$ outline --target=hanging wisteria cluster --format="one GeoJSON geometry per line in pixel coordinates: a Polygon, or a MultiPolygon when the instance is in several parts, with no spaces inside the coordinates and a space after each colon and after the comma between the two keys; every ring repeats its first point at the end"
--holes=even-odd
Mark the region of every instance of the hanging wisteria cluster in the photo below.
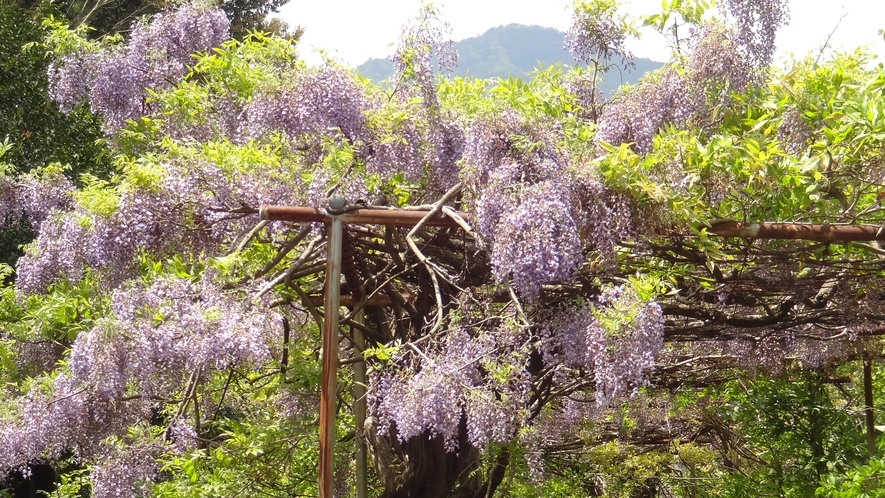
{"type": "Polygon", "coordinates": [[[584,262],[584,248],[593,246],[608,263],[614,262],[614,245],[635,234],[634,214],[627,199],[607,189],[585,168],[570,164],[568,157],[557,152],[555,144],[559,133],[554,125],[544,132],[537,131],[544,125],[536,127],[523,122],[514,114],[505,112],[494,121],[479,119],[469,128],[464,156],[468,186],[475,195],[476,224],[479,232],[490,246],[493,273],[500,280],[510,279],[521,294],[531,300],[538,296],[543,285],[569,281],[584,262]],[[528,150],[521,144],[532,144],[528,150]]]}
{"type": "Polygon", "coordinates": [[[575,274],[583,260],[577,224],[562,190],[563,185],[552,181],[543,181],[524,188],[518,205],[506,210],[497,221],[494,232],[495,236],[492,243],[492,270],[500,280],[511,278],[515,287],[524,295],[530,297],[539,296],[541,285],[566,281],[575,274]]]}
{"type": "Polygon", "coordinates": [[[85,101],[93,112],[103,116],[103,128],[106,133],[114,133],[123,127],[127,121],[149,114],[156,107],[150,103],[151,92],[167,89],[183,78],[193,64],[192,54],[205,51],[217,46],[229,37],[230,23],[223,11],[209,7],[207,3],[198,1],[185,4],[178,10],[156,15],[149,24],[135,23],[126,45],[115,47],[101,47],[91,52],[72,52],[49,68],[50,94],[63,110],[69,111],[85,101]]]}
{"type": "Polygon", "coordinates": [[[459,123],[445,110],[441,109],[437,95],[435,77],[449,72],[457,65],[458,55],[454,48],[450,26],[441,20],[437,9],[430,5],[423,7],[418,18],[406,25],[391,57],[394,73],[392,84],[398,101],[404,104],[415,98],[419,104],[412,104],[415,113],[411,118],[402,120],[404,137],[389,136],[380,141],[383,158],[387,158],[392,166],[403,166],[408,179],[429,174],[430,187],[436,190],[445,191],[458,182],[458,165],[464,146],[464,133],[459,123]],[[414,161],[405,164],[395,158],[401,155],[407,158],[420,158],[421,164],[414,161]],[[434,71],[434,59],[437,64],[438,71],[434,71]],[[419,150],[424,150],[419,156],[414,153],[419,150]]]}
{"type": "Polygon", "coordinates": [[[688,125],[708,126],[712,108],[729,105],[733,96],[762,83],[764,74],[771,62],[774,51],[774,33],[788,21],[786,2],[780,1],[760,2],[748,0],[736,0],[722,3],[722,10],[728,13],[726,22],[713,20],[692,28],[687,44],[688,55],[683,68],[667,66],[656,77],[642,81],[637,87],[617,97],[608,105],[600,116],[597,140],[616,145],[633,142],[635,151],[643,155],[651,150],[652,139],[666,124],[681,127],[688,125]]]}
{"type": "Polygon", "coordinates": [[[244,110],[245,135],[249,138],[261,137],[273,132],[281,132],[294,139],[307,135],[325,135],[331,130],[340,130],[344,138],[352,142],[367,140],[369,132],[366,128],[366,114],[369,105],[363,92],[342,68],[322,68],[300,72],[295,82],[289,83],[290,87],[277,94],[256,95],[244,110]]]}
{"type": "Polygon", "coordinates": [[[17,468],[42,457],[55,459],[70,451],[78,456],[87,457],[101,451],[103,440],[110,436],[124,437],[129,427],[150,418],[151,404],[146,398],[135,398],[129,402],[115,404],[93,400],[84,388],[67,374],[61,374],[46,386],[36,386],[24,396],[16,400],[12,410],[7,411],[0,424],[0,465],[4,468],[17,468]]]}
{"type": "Polygon", "coordinates": [[[591,364],[595,381],[595,395],[597,407],[605,407],[613,400],[643,385],[645,373],[654,366],[655,356],[663,348],[663,313],[658,304],[641,300],[633,289],[620,286],[604,290],[593,305],[587,304],[575,310],[558,315],[548,325],[549,342],[545,353],[552,368],[587,369],[591,364]]]}
{"type": "Polygon", "coordinates": [[[35,171],[17,178],[4,177],[0,179],[0,223],[14,224],[26,219],[36,229],[56,211],[64,211],[70,209],[73,205],[73,194],[75,190],[73,183],[64,174],[61,168],[52,167],[35,171]]]}
{"type": "Polygon", "coordinates": [[[781,122],[777,132],[779,141],[784,144],[784,148],[789,152],[797,156],[801,156],[810,145],[814,135],[813,131],[810,125],[802,119],[800,108],[792,106],[784,111],[781,122]]]}
{"type": "Polygon", "coordinates": [[[789,22],[789,11],[787,2],[780,0],[726,0],[720,4],[720,9],[726,12],[734,21],[734,42],[746,56],[748,60],[753,67],[761,70],[766,68],[771,64],[776,47],[775,40],[777,31],[789,22]]]}
{"type": "MultiPolygon", "coordinates": [[[[568,280],[575,273],[583,258],[575,214],[569,201],[571,188],[564,158],[555,152],[554,147],[548,142],[545,147],[530,151],[522,151],[512,145],[528,127],[524,127],[516,116],[505,114],[502,119],[495,121],[477,121],[469,128],[464,158],[471,170],[469,183],[476,192],[477,227],[480,233],[491,245],[493,272],[499,280],[512,278],[515,286],[521,294],[533,299],[539,295],[541,285],[568,280]]],[[[548,141],[554,137],[534,136],[530,138],[548,141]]]]}
{"type": "Polygon", "coordinates": [[[79,335],[72,348],[69,363],[74,381],[89,388],[99,399],[112,400],[120,397],[128,389],[134,388],[143,395],[166,396],[180,383],[184,374],[210,369],[223,370],[232,364],[241,363],[260,364],[269,359],[270,353],[268,348],[273,330],[279,328],[279,321],[272,314],[222,293],[207,271],[199,283],[181,279],[159,279],[146,289],[135,285],[125,286],[115,291],[111,303],[114,319],[98,324],[94,329],[79,335]]]}
{"type": "Polygon", "coordinates": [[[507,373],[506,356],[515,354],[528,355],[526,336],[516,330],[483,331],[472,333],[461,328],[449,332],[437,349],[419,357],[406,350],[391,360],[397,367],[385,370],[371,386],[369,397],[373,415],[380,419],[379,432],[386,433],[393,428],[401,443],[422,435],[443,436],[447,448],[452,451],[458,450],[462,419],[466,419],[466,440],[474,447],[483,448],[491,442],[506,443],[514,437],[516,431],[528,418],[528,400],[531,390],[530,378],[522,371],[507,373]]]}
{"type": "Polygon", "coordinates": [[[165,449],[161,444],[140,441],[135,445],[124,445],[120,444],[108,445],[102,448],[102,454],[90,472],[90,480],[92,484],[92,496],[96,498],[112,498],[124,496],[151,496],[153,483],[160,471],[157,459],[165,449]]]}
{"type": "MultiPolygon", "coordinates": [[[[115,290],[111,302],[112,316],[101,320],[91,329],[80,334],[73,343],[68,362],[69,372],[56,378],[48,390],[34,390],[22,400],[14,419],[0,421],[0,468],[11,468],[41,456],[55,459],[70,449],[83,459],[109,449],[101,441],[110,436],[124,437],[128,427],[150,418],[154,400],[167,398],[179,392],[180,384],[190,376],[192,383],[212,371],[242,364],[257,366],[269,360],[273,333],[280,327],[278,317],[259,306],[251,306],[222,291],[207,271],[199,282],[182,279],[160,278],[145,289],[134,282],[115,290]]],[[[105,476],[109,486],[131,486],[151,477],[156,468],[153,458],[142,461],[140,450],[119,455],[124,460],[135,458],[153,472],[140,471],[116,485],[118,469],[105,476]]],[[[105,463],[111,466],[124,464],[111,459],[105,463]]],[[[107,496],[120,496],[118,491],[108,491],[107,496]]]]}
{"type": "Polygon", "coordinates": [[[689,41],[691,49],[684,69],[667,66],[658,74],[640,82],[636,88],[615,97],[604,109],[599,119],[597,141],[615,145],[631,143],[637,153],[643,154],[651,152],[653,137],[667,125],[684,126],[709,126],[712,113],[711,109],[730,104],[733,95],[744,91],[760,81],[757,69],[742,51],[727,26],[712,21],[695,29],[689,41]]]}
{"type": "Polygon", "coordinates": [[[439,73],[448,72],[457,65],[458,55],[454,48],[454,43],[450,37],[451,28],[440,19],[438,10],[431,6],[425,6],[417,19],[408,23],[404,28],[391,59],[393,63],[395,86],[405,90],[413,84],[418,96],[423,99],[426,107],[438,107],[434,78],[433,59],[437,59],[439,73]]]}
{"type": "Polygon", "coordinates": [[[90,203],[88,195],[74,203],[69,181],[60,173],[23,177],[15,191],[21,193],[10,200],[32,220],[38,236],[17,262],[17,290],[25,294],[43,292],[56,278],[77,282],[87,269],[97,270],[114,286],[135,274],[139,252],[146,250],[158,255],[180,253],[196,255],[203,251],[215,251],[223,243],[232,241],[254,218],[254,212],[260,204],[304,203],[305,183],[286,166],[259,161],[247,166],[211,162],[200,154],[176,158],[162,164],[132,165],[133,170],[143,168],[140,173],[152,178],[149,185],[120,184],[108,203],[97,206],[90,203]]]}
{"type": "Polygon", "coordinates": [[[575,4],[571,25],[565,37],[565,46],[570,52],[575,61],[581,64],[592,65],[602,70],[612,63],[615,58],[619,58],[622,65],[631,67],[633,56],[625,45],[629,32],[625,16],[618,14],[618,2],[609,0],[594,2],[580,2],[575,4]]]}
{"type": "Polygon", "coordinates": [[[417,355],[413,349],[403,348],[371,386],[369,397],[372,414],[379,419],[379,434],[393,433],[402,443],[417,437],[442,437],[449,451],[466,451],[465,442],[475,448],[484,448],[491,443],[504,443],[539,432],[544,434],[535,444],[550,444],[579,429],[583,420],[593,419],[605,414],[614,400],[627,396],[646,383],[646,373],[653,368],[656,354],[663,348],[663,315],[659,304],[642,300],[631,287],[608,287],[595,301],[578,307],[548,312],[543,330],[533,342],[530,330],[516,326],[471,331],[461,328],[451,330],[439,344],[417,355]],[[551,377],[557,386],[574,385],[566,400],[546,400],[538,378],[551,377]],[[514,369],[508,358],[529,362],[534,353],[542,355],[544,370],[532,376],[525,368],[514,369]],[[595,402],[576,402],[588,392],[595,402]],[[593,372],[589,381],[580,382],[588,372],[593,372]]]}

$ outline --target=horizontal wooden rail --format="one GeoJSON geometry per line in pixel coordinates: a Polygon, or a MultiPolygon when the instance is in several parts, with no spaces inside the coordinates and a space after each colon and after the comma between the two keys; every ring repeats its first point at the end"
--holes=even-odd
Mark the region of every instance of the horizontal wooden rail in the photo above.
{"type": "Polygon", "coordinates": [[[707,231],[711,234],[722,237],[735,237],[753,239],[797,239],[824,242],[866,241],[885,240],[885,231],[880,226],[872,225],[817,224],[809,223],[717,221],[711,224],[707,231]]]}
{"type": "MultiPolygon", "coordinates": [[[[760,222],[716,221],[709,224],[708,233],[721,237],[735,237],[753,239],[779,239],[806,240],[824,242],[871,241],[880,240],[885,242],[885,229],[881,226],[873,225],[826,224],[791,222],[760,222]]],[[[297,222],[329,222],[332,217],[336,217],[345,223],[413,226],[422,220],[428,211],[424,210],[385,209],[375,208],[357,208],[336,213],[320,208],[297,206],[273,206],[265,205],[260,208],[259,212],[261,219],[268,220],[297,222]]],[[[437,213],[423,223],[427,226],[452,226],[456,223],[443,213],[437,213]]],[[[464,212],[456,212],[463,220],[469,221],[470,215],[464,212]]]]}
{"type": "MultiPolygon", "coordinates": [[[[413,226],[420,222],[428,212],[423,210],[382,209],[374,208],[358,208],[342,212],[337,214],[321,208],[294,206],[264,206],[260,207],[259,214],[262,220],[301,222],[328,222],[334,215],[344,223],[413,226]]],[[[424,226],[452,226],[456,223],[444,214],[438,213],[425,222],[424,226]]],[[[465,221],[469,220],[469,214],[461,212],[456,213],[465,221]]]]}

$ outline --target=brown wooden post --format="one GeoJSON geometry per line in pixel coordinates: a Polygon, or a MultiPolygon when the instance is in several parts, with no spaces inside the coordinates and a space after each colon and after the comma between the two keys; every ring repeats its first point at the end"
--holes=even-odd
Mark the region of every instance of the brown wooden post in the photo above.
{"type": "MultiPolygon", "coordinates": [[[[357,361],[354,366],[352,394],[353,400],[353,413],[356,430],[355,464],[356,490],[356,498],[367,498],[367,466],[368,468],[366,441],[363,434],[367,409],[366,390],[366,361],[357,361]]],[[[352,332],[356,354],[362,355],[365,349],[365,340],[362,332],[354,326],[352,332]]],[[[360,309],[354,317],[354,322],[364,324],[364,311],[360,309]]]]}
{"type": "Polygon", "coordinates": [[[865,404],[864,412],[865,412],[866,431],[867,447],[869,455],[874,456],[876,452],[875,429],[874,423],[873,394],[871,364],[871,359],[866,356],[863,360],[864,392],[865,404]]]}
{"type": "MultiPolygon", "coordinates": [[[[332,486],[334,471],[334,445],[336,433],[335,415],[336,411],[337,383],[339,308],[343,223],[340,218],[332,216],[329,228],[328,253],[326,271],[326,285],[322,339],[322,379],[321,383],[319,453],[319,498],[332,498],[332,486]]],[[[345,205],[344,197],[334,195],[330,200],[330,208],[339,209],[345,205]]]]}

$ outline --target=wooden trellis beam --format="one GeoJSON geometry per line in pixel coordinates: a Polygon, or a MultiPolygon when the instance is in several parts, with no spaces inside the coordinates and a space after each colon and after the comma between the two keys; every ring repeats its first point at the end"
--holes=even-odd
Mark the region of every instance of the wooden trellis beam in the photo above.
{"type": "MultiPolygon", "coordinates": [[[[301,222],[318,222],[327,223],[333,216],[348,224],[371,224],[401,226],[413,226],[419,223],[428,213],[431,209],[421,210],[387,209],[379,208],[354,207],[349,208],[345,205],[340,211],[309,207],[289,206],[261,206],[259,212],[261,219],[266,220],[301,222]]],[[[441,212],[432,216],[421,224],[425,226],[457,226],[456,222],[441,212]]],[[[461,212],[455,213],[465,221],[469,221],[469,214],[461,212]]]]}
{"type": "Polygon", "coordinates": [[[723,237],[735,237],[751,239],[797,239],[824,242],[874,241],[880,240],[885,241],[885,230],[882,226],[870,225],[822,224],[791,222],[757,222],[717,221],[711,223],[706,231],[712,235],[723,237]]]}

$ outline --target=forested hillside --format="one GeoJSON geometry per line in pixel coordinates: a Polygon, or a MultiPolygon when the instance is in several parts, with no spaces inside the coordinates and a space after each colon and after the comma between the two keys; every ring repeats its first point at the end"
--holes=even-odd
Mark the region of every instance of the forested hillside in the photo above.
{"type": "MultiPolygon", "coordinates": [[[[480,36],[455,42],[454,47],[459,56],[458,64],[450,74],[454,76],[470,76],[476,78],[527,78],[535,70],[557,64],[575,65],[574,59],[563,45],[565,33],[552,28],[513,24],[490,29],[480,36]]],[[[598,86],[605,95],[610,95],[622,84],[635,83],[641,75],[661,67],[661,63],[642,58],[635,58],[631,67],[614,67],[602,75],[598,86]]],[[[393,65],[390,60],[373,58],[358,66],[359,73],[378,83],[393,76],[393,65]]]]}

